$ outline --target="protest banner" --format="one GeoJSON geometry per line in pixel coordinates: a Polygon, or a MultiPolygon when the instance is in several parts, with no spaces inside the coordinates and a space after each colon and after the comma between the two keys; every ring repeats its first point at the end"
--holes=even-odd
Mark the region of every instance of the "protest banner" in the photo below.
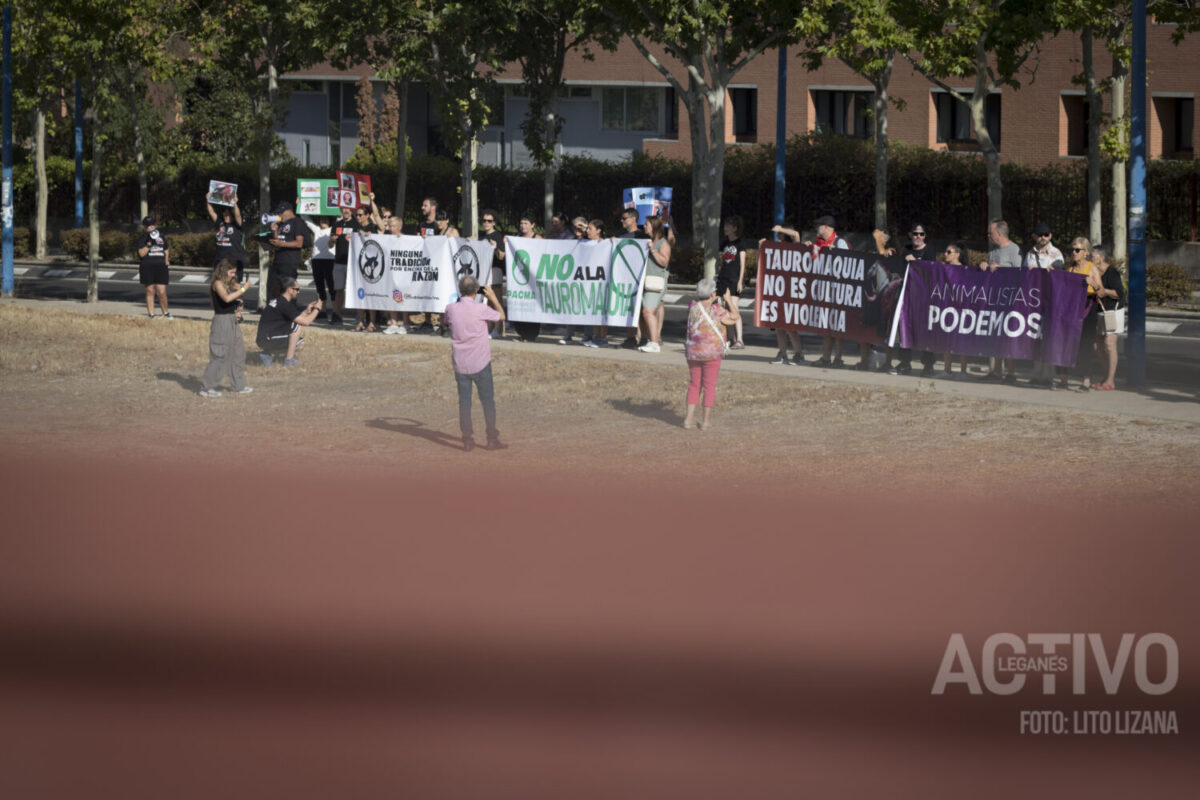
{"type": "Polygon", "coordinates": [[[340,191],[337,196],[337,206],[350,208],[369,207],[371,203],[371,184],[369,175],[337,171],[337,180],[340,191]]]}
{"type": "Polygon", "coordinates": [[[237,195],[237,184],[214,180],[210,180],[207,198],[207,202],[213,205],[232,206],[237,195]]]}
{"type": "Polygon", "coordinates": [[[506,257],[510,266],[507,279],[508,317],[515,321],[581,325],[605,325],[631,327],[637,324],[648,251],[646,240],[624,239],[592,241],[588,240],[548,240],[507,236],[506,241],[506,257]]]}
{"type": "Polygon", "coordinates": [[[328,202],[331,196],[328,190],[332,189],[336,192],[332,197],[336,197],[337,181],[333,179],[297,179],[297,192],[298,204],[296,214],[319,216],[339,216],[339,206],[328,202]]]}
{"type": "Polygon", "coordinates": [[[1059,366],[1072,366],[1076,358],[1087,304],[1086,281],[1082,275],[1057,270],[1006,268],[989,271],[925,261],[912,261],[907,273],[889,341],[900,346],[954,354],[1040,360],[1059,366]]]}
{"type": "Polygon", "coordinates": [[[494,248],[491,242],[439,236],[427,237],[354,233],[351,237],[347,274],[346,305],[351,308],[409,312],[442,312],[448,304],[458,300],[457,281],[467,273],[478,279],[490,269],[494,248]]]}
{"type": "Polygon", "coordinates": [[[887,334],[883,309],[888,275],[903,271],[903,260],[870,253],[828,248],[818,254],[810,247],[790,242],[764,242],[759,253],[755,297],[755,326],[807,331],[870,344],[883,344],[887,334]]]}

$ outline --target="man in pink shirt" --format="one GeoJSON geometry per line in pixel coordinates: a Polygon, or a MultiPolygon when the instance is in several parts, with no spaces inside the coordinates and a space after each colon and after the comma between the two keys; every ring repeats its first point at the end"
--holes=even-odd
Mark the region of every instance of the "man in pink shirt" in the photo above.
{"type": "Polygon", "coordinates": [[[451,332],[453,367],[458,390],[460,424],[465,451],[471,451],[474,447],[471,413],[472,385],[477,387],[485,418],[488,450],[502,449],[496,426],[496,419],[488,326],[488,322],[502,322],[505,318],[504,311],[490,286],[482,287],[489,305],[476,302],[480,288],[476,279],[468,274],[459,281],[460,300],[447,306],[444,319],[451,332]]]}

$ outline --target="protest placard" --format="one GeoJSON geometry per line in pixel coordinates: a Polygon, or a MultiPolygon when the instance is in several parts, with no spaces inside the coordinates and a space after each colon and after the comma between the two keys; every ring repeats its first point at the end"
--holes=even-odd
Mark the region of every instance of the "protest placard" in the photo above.
{"type": "Polygon", "coordinates": [[[755,296],[755,326],[790,330],[803,330],[871,344],[883,344],[887,334],[885,315],[887,289],[891,275],[903,271],[903,262],[898,259],[865,252],[828,248],[818,253],[812,247],[790,242],[764,242],[759,254],[755,296]]]}
{"type": "Polygon", "coordinates": [[[237,194],[237,184],[214,180],[210,180],[207,198],[207,202],[213,205],[234,206],[237,194]]]}
{"type": "Polygon", "coordinates": [[[1087,304],[1086,279],[1081,275],[1058,270],[1003,268],[992,271],[925,261],[911,261],[891,332],[891,342],[903,347],[954,354],[1038,360],[1059,366],[1072,366],[1076,359],[1087,304]]]}
{"type": "Polygon", "coordinates": [[[369,175],[337,171],[338,186],[340,190],[337,205],[341,207],[353,208],[362,207],[369,207],[371,203],[371,184],[369,175]]]}
{"type": "Polygon", "coordinates": [[[326,201],[332,196],[328,193],[331,189],[336,193],[338,183],[336,179],[297,179],[298,214],[321,216],[334,216],[339,214],[339,207],[335,204],[331,204],[326,201]]]}
{"type": "Polygon", "coordinates": [[[491,264],[494,248],[491,242],[448,237],[399,236],[355,233],[351,237],[347,274],[346,303],[348,307],[389,311],[422,312],[440,312],[458,297],[458,280],[469,273],[479,281],[491,264]]]}
{"type": "Polygon", "coordinates": [[[508,269],[507,286],[508,317],[515,321],[584,325],[635,326],[640,307],[647,255],[647,241],[631,239],[603,240],[548,240],[507,236],[506,241],[508,269]]]}

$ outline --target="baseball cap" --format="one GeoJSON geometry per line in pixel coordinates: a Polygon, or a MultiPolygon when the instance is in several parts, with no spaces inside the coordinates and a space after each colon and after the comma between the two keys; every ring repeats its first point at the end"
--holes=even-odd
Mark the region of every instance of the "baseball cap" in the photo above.
{"type": "Polygon", "coordinates": [[[281,214],[287,211],[293,211],[294,209],[293,204],[288,201],[281,201],[275,205],[274,212],[276,214],[281,214]]]}
{"type": "Polygon", "coordinates": [[[1040,222],[1035,225],[1033,232],[1034,235],[1051,235],[1051,229],[1045,222],[1040,222]]]}
{"type": "Polygon", "coordinates": [[[816,227],[823,226],[836,227],[834,218],[829,215],[824,215],[817,218],[814,223],[816,227]]]}
{"type": "Polygon", "coordinates": [[[155,217],[147,215],[142,220],[142,224],[145,228],[145,226],[151,226],[155,225],[155,217]]]}

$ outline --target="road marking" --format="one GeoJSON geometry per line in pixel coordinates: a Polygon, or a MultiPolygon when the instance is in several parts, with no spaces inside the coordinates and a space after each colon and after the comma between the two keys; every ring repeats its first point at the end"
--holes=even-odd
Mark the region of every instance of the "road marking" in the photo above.
{"type": "Polygon", "coordinates": [[[24,267],[14,267],[14,275],[24,275],[28,272],[28,268],[24,267]]]}
{"type": "Polygon", "coordinates": [[[69,269],[47,269],[42,272],[42,277],[57,278],[62,278],[69,277],[73,271],[69,269]]]}
{"type": "Polygon", "coordinates": [[[116,275],[115,271],[109,270],[104,271],[97,271],[97,278],[106,280],[111,279],[116,275]]]}
{"type": "Polygon", "coordinates": [[[1163,321],[1147,320],[1145,324],[1146,333],[1170,335],[1179,327],[1180,323],[1163,321]]]}
{"type": "Polygon", "coordinates": [[[748,308],[754,305],[754,298],[739,298],[737,303],[740,308],[748,308]]]}
{"type": "Polygon", "coordinates": [[[673,294],[664,294],[663,297],[664,302],[673,304],[679,301],[682,297],[681,295],[673,294]]]}
{"type": "Polygon", "coordinates": [[[206,280],[206,276],[191,274],[185,274],[180,279],[180,283],[204,283],[206,280]]]}

